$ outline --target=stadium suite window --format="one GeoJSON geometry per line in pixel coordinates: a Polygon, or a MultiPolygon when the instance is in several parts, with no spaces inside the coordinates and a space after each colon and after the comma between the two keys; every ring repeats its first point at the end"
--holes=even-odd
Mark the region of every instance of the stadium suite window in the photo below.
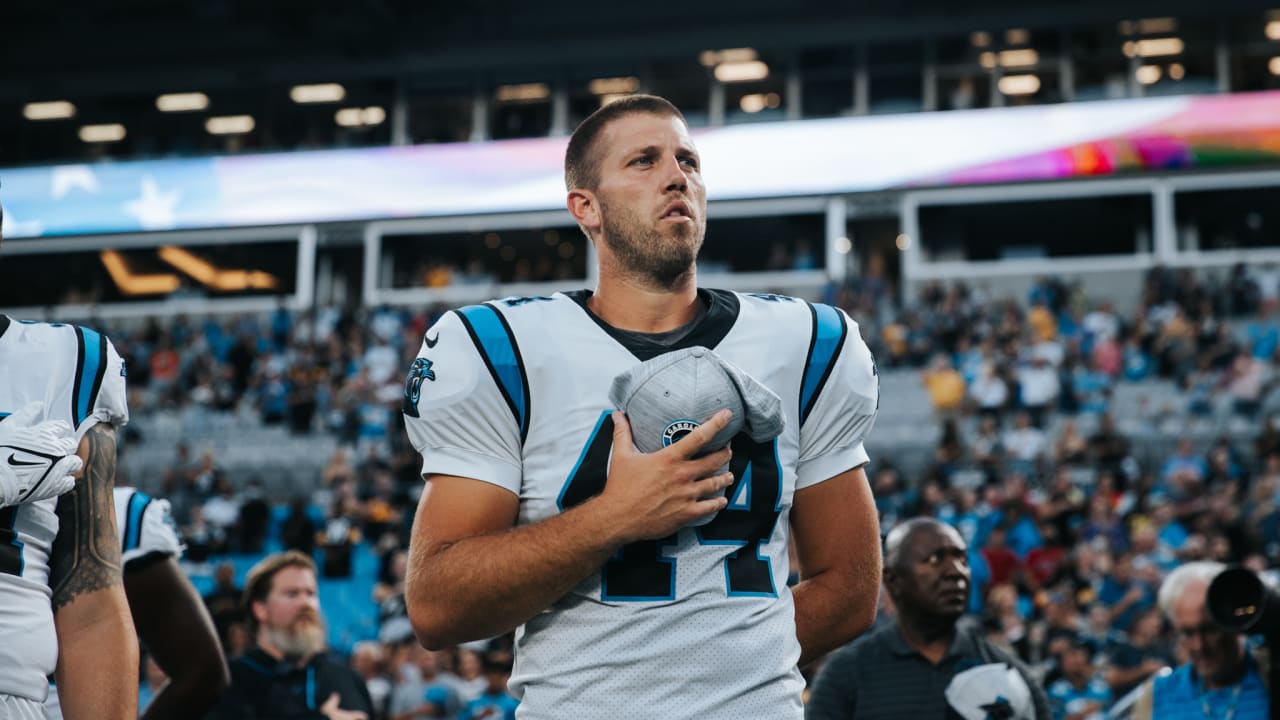
{"type": "Polygon", "coordinates": [[[662,60],[649,63],[642,78],[642,87],[651,93],[667,98],[680,109],[691,127],[706,127],[710,120],[709,104],[710,100],[710,70],[700,64],[696,55],[687,58],[662,60]]]}
{"type": "Polygon", "coordinates": [[[810,118],[837,117],[851,115],[854,109],[853,87],[856,58],[853,49],[845,47],[802,50],[798,56],[801,78],[801,113],[803,117],[810,118]]]}
{"type": "Polygon", "coordinates": [[[1175,215],[1179,249],[1185,251],[1228,250],[1242,248],[1274,248],[1280,229],[1280,187],[1269,187],[1177,192],[1174,197],[1175,215]]]}
{"type": "Polygon", "coordinates": [[[1129,255],[1150,249],[1152,233],[1152,198],[1146,194],[1081,198],[923,206],[919,209],[920,245],[927,261],[985,261],[1011,259],[1050,258],[1108,255],[1129,255]]]}
{"type": "Polygon", "coordinates": [[[825,267],[825,217],[819,214],[792,215],[760,217],[715,219],[715,210],[711,209],[706,238],[699,260],[699,269],[704,272],[755,272],[805,270],[821,269],[825,267]]]}
{"type": "Polygon", "coordinates": [[[1130,59],[1124,55],[1123,42],[1131,38],[1120,35],[1117,23],[1107,23],[1072,30],[1069,34],[1069,49],[1074,69],[1075,90],[1074,100],[1091,100],[1122,98],[1129,96],[1130,74],[1130,59]]]}
{"type": "Polygon", "coordinates": [[[380,278],[380,288],[415,288],[494,283],[570,281],[586,278],[587,240],[575,225],[546,228],[527,228],[506,230],[429,234],[422,233],[385,235],[382,239],[384,277],[380,278]]]}
{"type": "Polygon", "coordinates": [[[442,87],[438,88],[410,88],[408,100],[408,123],[410,136],[413,143],[437,143],[464,142],[468,140],[471,132],[474,92],[471,87],[442,87]]]}
{"type": "Polygon", "coordinates": [[[914,40],[899,43],[871,45],[866,52],[869,89],[869,112],[873,114],[915,112],[924,109],[924,78],[925,46],[922,41],[914,40]]]}
{"type": "Polygon", "coordinates": [[[6,254],[0,265],[0,307],[47,306],[74,303],[115,303],[158,300],[168,297],[200,297],[213,298],[288,295],[296,291],[297,243],[292,241],[265,241],[260,243],[191,246],[178,248],[181,253],[218,270],[223,277],[207,277],[201,266],[203,282],[181,269],[189,266],[181,256],[172,262],[164,260],[158,248],[109,249],[64,253],[6,254]],[[248,275],[235,271],[249,271],[248,275]]]}
{"type": "MultiPolygon", "coordinates": [[[[1280,21],[1280,14],[1265,16],[1259,12],[1226,20],[1229,51],[1230,90],[1235,91],[1254,91],[1280,89],[1280,73],[1271,72],[1271,58],[1280,56],[1280,39],[1271,40],[1267,33],[1269,22],[1280,21]]],[[[1271,26],[1273,34],[1278,34],[1280,25],[1271,26]]]]}

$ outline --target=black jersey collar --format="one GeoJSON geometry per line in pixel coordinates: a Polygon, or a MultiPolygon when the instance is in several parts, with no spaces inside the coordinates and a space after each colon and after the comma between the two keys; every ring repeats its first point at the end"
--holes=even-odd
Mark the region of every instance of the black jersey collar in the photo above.
{"type": "Polygon", "coordinates": [[[715,349],[736,323],[740,309],[738,297],[731,291],[699,288],[697,292],[700,300],[706,304],[707,311],[694,329],[679,341],[669,346],[654,342],[646,342],[632,334],[622,333],[589,310],[587,303],[594,293],[585,289],[564,293],[575,301],[596,324],[640,360],[644,361],[671,351],[697,346],[715,349]]]}

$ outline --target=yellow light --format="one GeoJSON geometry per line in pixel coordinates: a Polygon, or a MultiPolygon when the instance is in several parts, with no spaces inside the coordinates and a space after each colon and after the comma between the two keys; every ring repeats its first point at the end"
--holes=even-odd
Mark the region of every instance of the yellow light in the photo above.
{"type": "Polygon", "coordinates": [[[993,69],[996,65],[996,53],[989,51],[979,54],[979,64],[986,69],[993,69]]]}
{"type": "Polygon", "coordinates": [[[362,124],[362,112],[360,108],[351,107],[338,110],[335,114],[335,121],[339,126],[348,127],[356,127],[362,124]]]}
{"type": "Polygon", "coordinates": [[[1175,18],[1169,17],[1161,18],[1148,18],[1137,21],[1137,29],[1140,34],[1149,35],[1175,32],[1177,29],[1177,22],[1175,18]]]}
{"type": "Polygon", "coordinates": [[[905,252],[911,247],[912,241],[911,237],[905,234],[899,234],[895,239],[895,246],[901,251],[905,252]]]}
{"type": "Polygon", "coordinates": [[[256,270],[232,269],[222,269],[184,249],[173,246],[163,246],[156,253],[163,260],[207,287],[221,291],[238,291],[248,289],[275,289],[279,281],[271,274],[256,270]]]}
{"type": "Polygon", "coordinates": [[[1280,56],[1276,56],[1271,58],[1268,63],[1268,68],[1271,74],[1280,76],[1280,56]]]}
{"type": "Polygon", "coordinates": [[[764,94],[752,94],[744,95],[739,102],[740,108],[747,113],[756,113],[762,110],[766,107],[766,100],[764,94]]]}
{"type": "Polygon", "coordinates": [[[1169,77],[1175,81],[1183,79],[1185,76],[1185,67],[1179,63],[1174,63],[1169,66],[1168,71],[1169,77]]]}
{"type": "Polygon", "coordinates": [[[750,61],[739,61],[725,62],[716,66],[714,72],[716,79],[723,83],[728,83],[752,81],[764,79],[769,76],[769,69],[766,63],[756,60],[750,61]]]}
{"type": "Polygon", "coordinates": [[[1005,32],[1005,40],[1007,45],[1021,45],[1029,43],[1030,39],[1030,34],[1028,30],[1019,28],[1017,29],[1010,29],[1005,32]]]}
{"type": "Polygon", "coordinates": [[[971,43],[975,48],[981,48],[988,47],[991,42],[991,34],[985,31],[977,31],[972,33],[970,37],[971,43]]]}
{"type": "Polygon", "coordinates": [[[1182,38],[1172,37],[1162,38],[1145,39],[1136,41],[1135,48],[1136,55],[1143,57],[1156,57],[1181,54],[1186,46],[1182,38]]]}
{"type": "Polygon", "coordinates": [[[213,135],[240,134],[251,132],[255,126],[255,119],[249,115],[235,115],[233,116],[221,116],[209,118],[205,123],[206,131],[213,135]]]}
{"type": "Polygon", "coordinates": [[[197,92],[183,93],[164,94],[157,97],[155,106],[162,112],[188,112],[205,110],[209,105],[209,97],[203,93],[197,92]]]}
{"type": "Polygon", "coordinates": [[[628,76],[624,77],[600,78],[591,80],[588,85],[588,91],[594,95],[621,94],[634,93],[639,87],[639,80],[635,77],[628,76]]]}
{"type": "Polygon", "coordinates": [[[999,53],[999,61],[1002,67],[1023,67],[1035,65],[1039,62],[1039,56],[1037,51],[1033,49],[1017,49],[1015,50],[1006,50],[999,53]]]}
{"type": "Polygon", "coordinates": [[[100,260],[120,292],[126,295],[166,294],[176,291],[180,286],[181,282],[179,277],[170,273],[138,275],[131,273],[124,259],[116,250],[100,250],[100,260]]]}
{"type": "Polygon", "coordinates": [[[1125,56],[1131,58],[1137,55],[1137,44],[1131,40],[1129,41],[1125,41],[1122,45],[1122,51],[1125,56]]]}
{"type": "Polygon", "coordinates": [[[1142,65],[1135,72],[1135,76],[1138,81],[1146,86],[1158,82],[1162,75],[1162,71],[1160,67],[1156,65],[1142,65]]]}
{"type": "Polygon", "coordinates": [[[1025,75],[1012,75],[1001,77],[998,82],[998,89],[1005,95],[1013,96],[1034,94],[1040,90],[1041,82],[1037,75],[1023,74],[1025,75]]]}
{"type": "Polygon", "coordinates": [[[523,84],[503,85],[498,87],[495,94],[496,99],[501,102],[527,102],[547,99],[550,95],[550,87],[545,83],[527,83],[523,84]]]}
{"type": "Polygon", "coordinates": [[[378,125],[384,122],[386,117],[385,110],[379,106],[371,106],[365,108],[362,113],[362,120],[365,125],[370,126],[378,125]]]}
{"type": "Polygon", "coordinates": [[[53,101],[49,102],[39,102],[27,103],[24,107],[23,113],[25,118],[32,121],[62,119],[73,117],[77,111],[73,103],[66,101],[53,101]]]}
{"type": "Polygon", "coordinates": [[[1280,40],[1280,20],[1270,20],[1265,27],[1265,33],[1267,38],[1271,40],[1280,40]]]}
{"type": "Polygon", "coordinates": [[[121,124],[116,123],[112,124],[88,125],[80,127],[79,138],[85,143],[97,143],[116,142],[122,140],[126,135],[126,128],[121,124]]]}
{"type": "Polygon", "coordinates": [[[300,104],[339,102],[345,98],[346,92],[342,85],[335,83],[325,83],[321,84],[299,85],[292,88],[289,95],[293,101],[300,104]]]}

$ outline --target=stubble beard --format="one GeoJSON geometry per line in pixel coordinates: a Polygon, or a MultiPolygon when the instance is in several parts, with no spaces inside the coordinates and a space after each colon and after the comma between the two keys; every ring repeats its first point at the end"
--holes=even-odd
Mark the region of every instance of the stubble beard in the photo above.
{"type": "Polygon", "coordinates": [[[661,229],[646,224],[632,212],[620,209],[612,209],[601,200],[601,207],[604,233],[601,239],[618,262],[619,270],[643,285],[670,291],[678,287],[694,272],[696,258],[701,246],[705,229],[700,221],[671,225],[665,235],[661,229]]]}

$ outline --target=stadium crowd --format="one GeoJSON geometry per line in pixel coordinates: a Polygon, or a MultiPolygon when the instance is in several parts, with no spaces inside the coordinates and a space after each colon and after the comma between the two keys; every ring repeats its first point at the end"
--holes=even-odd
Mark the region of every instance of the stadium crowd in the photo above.
{"type": "MultiPolygon", "coordinates": [[[[1238,266],[1223,275],[1157,268],[1147,275],[1133,312],[1125,313],[1054,277],[1039,278],[1025,298],[1001,298],[968,283],[926,285],[912,301],[897,304],[892,284],[872,273],[828,294],[857,320],[884,373],[919,373],[940,427],[938,444],[918,474],[873,453],[870,473],[884,532],[909,517],[932,516],[956,526],[968,544],[973,580],[970,609],[990,639],[1024,659],[1042,681],[1058,718],[1083,717],[1108,708],[1159,668],[1180,664],[1178,646],[1155,605],[1159,582],[1176,565],[1199,558],[1243,563],[1261,572],[1280,565],[1280,270],[1238,266]],[[1163,381],[1177,383],[1181,407],[1116,408],[1117,387],[1163,381]],[[1118,409],[1159,426],[1172,449],[1151,460],[1115,420],[1118,409]],[[1222,430],[1208,442],[1191,428],[1222,430]]],[[[291,499],[286,511],[255,481],[223,471],[214,452],[179,444],[159,491],[171,501],[192,568],[240,554],[261,554],[273,544],[318,555],[322,580],[349,577],[359,548],[375,552],[379,565],[370,592],[379,609],[376,635],[349,647],[351,662],[388,718],[455,717],[468,702],[504,687],[510,663],[510,636],[436,653],[417,648],[404,612],[404,569],[411,519],[422,485],[419,459],[406,442],[400,411],[403,376],[427,328],[448,308],[323,310],[305,316],[282,308],[265,317],[152,320],[134,329],[105,326],[128,365],[134,417],[156,409],[216,413],[251,408],[265,425],[283,425],[296,434],[330,433],[341,441],[309,492],[291,499]]],[[[234,568],[223,563],[207,600],[229,656],[248,646],[234,568]]],[[[892,413],[892,398],[881,410],[881,423],[892,413]]]]}

